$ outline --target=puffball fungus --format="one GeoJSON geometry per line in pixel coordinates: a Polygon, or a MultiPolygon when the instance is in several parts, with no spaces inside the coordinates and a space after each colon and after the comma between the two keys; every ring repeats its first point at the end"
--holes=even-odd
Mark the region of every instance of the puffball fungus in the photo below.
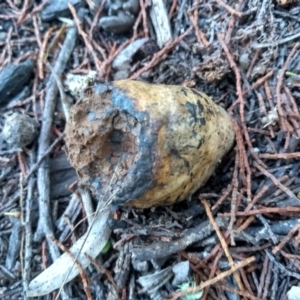
{"type": "Polygon", "coordinates": [[[97,84],[85,91],[84,100],[78,102],[71,108],[69,120],[66,126],[66,146],[68,158],[80,177],[82,184],[88,186],[99,200],[104,194],[113,195],[112,205],[130,205],[140,208],[146,208],[171,204],[184,200],[206,183],[220,160],[232,147],[234,139],[234,132],[232,122],[225,110],[213,102],[211,98],[204,94],[193,89],[180,86],[152,84],[129,80],[123,80],[104,84],[97,84]]]}

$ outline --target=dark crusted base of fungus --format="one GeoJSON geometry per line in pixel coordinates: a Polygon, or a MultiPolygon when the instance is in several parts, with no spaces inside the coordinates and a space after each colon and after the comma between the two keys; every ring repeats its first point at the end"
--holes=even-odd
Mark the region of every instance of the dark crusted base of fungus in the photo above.
{"type": "Polygon", "coordinates": [[[140,134],[141,126],[137,119],[129,114],[114,107],[110,100],[111,94],[107,93],[96,98],[96,102],[94,97],[88,97],[87,100],[78,104],[71,109],[70,119],[66,128],[66,140],[68,155],[69,159],[76,170],[83,184],[87,185],[98,195],[100,191],[108,197],[125,189],[125,177],[129,169],[137,159],[137,138],[140,134]]]}

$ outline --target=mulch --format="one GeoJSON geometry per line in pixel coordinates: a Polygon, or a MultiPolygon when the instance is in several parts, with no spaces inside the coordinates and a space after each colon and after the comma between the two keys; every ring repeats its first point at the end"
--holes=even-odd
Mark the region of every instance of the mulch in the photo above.
{"type": "MultiPolygon", "coordinates": [[[[51,264],[60,254],[57,245],[68,248],[87,231],[88,225],[76,174],[70,165],[63,150],[64,138],[66,96],[59,85],[69,74],[90,76],[91,71],[96,71],[96,80],[104,82],[125,78],[153,83],[174,84],[194,88],[207,94],[228,111],[233,120],[236,139],[233,149],[226,155],[207,184],[186,201],[171,206],[148,209],[119,208],[110,222],[112,233],[107,249],[90,267],[65,286],[63,299],[196,299],[196,291],[203,290],[202,299],[287,299],[287,291],[300,284],[300,189],[299,185],[300,91],[300,2],[284,0],[197,1],[181,0],[165,1],[165,14],[169,21],[172,38],[161,45],[150,14],[152,7],[148,1],[128,1],[125,9],[118,1],[48,1],[29,1],[7,0],[0,3],[0,84],[1,132],[6,118],[16,112],[34,118],[38,124],[34,140],[24,147],[21,143],[8,144],[1,135],[0,164],[0,299],[27,299],[26,292],[29,282],[51,264]],[[182,262],[188,262],[188,274],[174,284],[172,267],[182,262]],[[116,58],[121,56],[125,59],[117,65],[116,58]]],[[[54,292],[39,299],[55,299],[58,293],[54,292]]]]}

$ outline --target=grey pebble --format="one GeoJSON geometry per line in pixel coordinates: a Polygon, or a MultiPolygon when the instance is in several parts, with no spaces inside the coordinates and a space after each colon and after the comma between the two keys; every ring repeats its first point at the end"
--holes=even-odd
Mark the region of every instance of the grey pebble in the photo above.
{"type": "Polygon", "coordinates": [[[17,113],[13,113],[13,114],[7,117],[3,128],[2,135],[6,142],[10,144],[15,148],[21,148],[26,146],[32,143],[37,134],[38,122],[34,119],[26,115],[21,114],[17,113]]]}
{"type": "Polygon", "coordinates": [[[113,16],[106,16],[101,18],[99,22],[99,26],[105,30],[116,34],[120,34],[125,33],[131,30],[135,22],[135,18],[134,16],[123,11],[118,11],[117,15],[113,16]]]}

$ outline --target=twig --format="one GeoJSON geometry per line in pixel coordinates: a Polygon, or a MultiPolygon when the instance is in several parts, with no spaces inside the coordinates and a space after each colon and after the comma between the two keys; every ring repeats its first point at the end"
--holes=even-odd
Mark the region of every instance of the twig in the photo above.
{"type": "MultiPolygon", "coordinates": [[[[214,228],[215,231],[219,239],[226,256],[232,268],[234,267],[234,262],[231,255],[227,244],[221,232],[219,227],[216,223],[214,218],[212,214],[208,203],[204,198],[200,198],[201,202],[203,205],[210,222],[214,228]]],[[[234,277],[237,283],[240,290],[240,291],[244,291],[244,288],[242,283],[238,272],[234,272],[234,277]]]]}
{"type": "Polygon", "coordinates": [[[174,40],[165,45],[165,47],[163,48],[158,52],[154,54],[152,60],[149,62],[142,68],[133,74],[130,78],[131,79],[137,79],[139,76],[153,67],[157,64],[158,64],[162,57],[170,51],[186,36],[192,31],[193,27],[190,27],[187,31],[178,37],[174,40]]]}
{"type": "Polygon", "coordinates": [[[98,9],[95,15],[90,28],[89,33],[89,37],[91,41],[93,38],[93,32],[95,28],[96,28],[101,14],[104,8],[104,6],[106,2],[106,0],[102,0],[104,1],[101,1],[101,4],[98,9]]]}
{"type": "Polygon", "coordinates": [[[55,244],[63,251],[69,255],[73,260],[75,264],[79,271],[82,281],[84,290],[88,300],[92,300],[92,297],[89,289],[88,280],[86,275],[80,263],[76,258],[72,252],[59,241],[52,237],[49,237],[50,240],[55,244]]]}
{"type": "MultiPolygon", "coordinates": [[[[201,45],[202,43],[205,47],[209,47],[210,45],[210,44],[205,35],[200,29],[198,25],[199,15],[198,9],[194,9],[196,10],[190,11],[189,16],[192,24],[194,28],[198,43],[201,45]]],[[[194,1],[193,6],[197,5],[198,4],[197,2],[199,1],[194,1]]]]}
{"type": "Polygon", "coordinates": [[[21,21],[22,24],[27,23],[25,22],[33,18],[33,16],[43,9],[48,3],[48,0],[47,0],[45,1],[44,1],[40,4],[37,6],[35,6],[33,10],[29,13],[25,14],[25,16],[21,21]]]}
{"type": "Polygon", "coordinates": [[[293,235],[298,231],[299,231],[300,227],[300,223],[299,223],[295,225],[290,231],[276,247],[274,247],[273,251],[272,249],[272,254],[276,255],[284,246],[293,235]]]}
{"type": "Polygon", "coordinates": [[[238,152],[236,152],[235,164],[234,168],[232,185],[233,185],[232,195],[231,208],[231,215],[229,224],[228,229],[230,233],[231,239],[231,245],[235,245],[234,239],[233,228],[234,223],[236,220],[236,215],[235,215],[238,208],[237,202],[238,190],[238,175],[239,157],[238,152]]]}
{"type": "Polygon", "coordinates": [[[149,38],[149,32],[147,22],[146,8],[146,4],[145,4],[144,0],[139,0],[142,16],[143,24],[143,28],[144,34],[146,38],[149,38]]]}
{"type": "MultiPolygon", "coordinates": [[[[49,159],[45,154],[48,150],[50,142],[50,137],[53,115],[56,103],[56,98],[58,91],[57,85],[54,77],[51,75],[47,84],[45,103],[43,114],[43,121],[41,127],[39,139],[38,160],[44,159],[41,163],[38,170],[37,183],[39,195],[39,218],[37,230],[34,237],[35,241],[40,241],[44,235],[45,236],[54,237],[52,226],[51,217],[50,193],[49,168],[49,159]]],[[[65,68],[67,61],[68,61],[76,42],[77,34],[77,29],[75,27],[69,29],[65,40],[56,62],[54,69],[57,75],[61,76],[65,68]]],[[[60,255],[58,248],[52,243],[48,243],[50,249],[50,253],[53,261],[59,257],[60,255]]]]}
{"type": "MultiPolygon", "coordinates": [[[[187,230],[182,238],[166,243],[165,242],[159,243],[154,243],[146,247],[140,248],[133,248],[132,251],[133,257],[139,260],[148,260],[155,259],[168,256],[169,255],[185,249],[194,242],[202,240],[210,235],[213,230],[213,226],[207,221],[206,221],[193,228],[187,230]]],[[[223,228],[227,228],[228,224],[228,221],[222,222],[222,218],[216,218],[215,221],[219,227],[223,228]]]]}
{"type": "Polygon", "coordinates": [[[278,262],[274,256],[267,250],[265,250],[265,252],[270,260],[284,273],[289,276],[296,278],[299,280],[300,280],[300,274],[293,272],[287,269],[286,268],[285,266],[278,262]]]}
{"type": "Polygon", "coordinates": [[[235,10],[221,0],[215,0],[215,2],[216,2],[221,6],[225,8],[229,13],[235,15],[239,17],[242,17],[243,15],[242,13],[235,10]]]}
{"type": "Polygon", "coordinates": [[[75,7],[70,3],[72,2],[68,2],[68,5],[73,17],[78,29],[79,34],[80,34],[84,41],[85,45],[91,54],[94,60],[95,65],[96,67],[96,71],[97,69],[98,73],[101,67],[101,63],[97,56],[97,55],[91,44],[90,38],[89,37],[84,31],[82,28],[82,23],[76,12],[76,11],[75,7]]]}
{"type": "MultiPolygon", "coordinates": [[[[24,259],[24,266],[22,274],[23,276],[23,286],[25,293],[26,294],[29,283],[31,271],[32,251],[32,233],[31,214],[32,210],[33,196],[35,184],[35,180],[34,178],[30,178],[27,185],[27,193],[25,211],[25,225],[24,223],[25,231],[25,236],[24,259]]],[[[34,161],[34,155],[32,151],[31,150],[30,157],[30,162],[33,163],[34,161]]]]}
{"type": "Polygon", "coordinates": [[[297,198],[290,190],[280,183],[280,182],[277,178],[262,167],[257,163],[254,161],[253,163],[255,167],[259,169],[262,173],[273,181],[275,185],[288,195],[289,197],[297,199],[297,198]]]}
{"type": "Polygon", "coordinates": [[[66,133],[63,133],[57,138],[56,139],[49,147],[39,159],[37,163],[31,167],[31,168],[28,173],[26,178],[25,181],[27,181],[31,176],[39,167],[43,160],[44,159],[48,157],[48,156],[53,150],[60,141],[64,138],[65,134],[66,133]]]}
{"type": "Polygon", "coordinates": [[[28,10],[30,5],[30,1],[28,0],[24,0],[22,11],[20,15],[19,16],[17,23],[18,25],[21,24],[26,15],[27,11],[28,10]]]}
{"type": "Polygon", "coordinates": [[[38,68],[38,75],[41,80],[44,79],[44,71],[43,67],[44,59],[48,58],[47,57],[46,49],[48,41],[52,32],[56,29],[56,26],[53,26],[49,28],[44,35],[44,39],[43,40],[42,45],[39,50],[38,60],[37,64],[38,68]]]}
{"type": "Polygon", "coordinates": [[[287,153],[271,154],[267,153],[259,154],[260,159],[261,158],[274,159],[274,160],[281,159],[287,160],[291,159],[298,158],[300,157],[300,152],[295,152],[293,153],[287,153]]]}
{"type": "Polygon", "coordinates": [[[68,122],[69,116],[69,111],[71,106],[67,99],[66,93],[65,93],[63,85],[60,78],[56,73],[53,68],[49,63],[46,63],[47,67],[50,69],[51,73],[55,80],[58,88],[61,100],[64,113],[66,119],[68,122]]]}
{"type": "Polygon", "coordinates": [[[109,280],[115,289],[117,294],[118,292],[119,294],[119,288],[118,288],[114,279],[110,271],[109,271],[104,267],[97,262],[91,256],[86,253],[85,255],[90,262],[95,266],[98,271],[106,275],[109,280]]]}
{"type": "Polygon", "coordinates": [[[250,46],[254,49],[259,49],[271,47],[276,47],[280,45],[291,41],[300,37],[300,32],[299,32],[295,34],[282,39],[275,42],[263,43],[255,43],[250,46]]]}
{"type": "MultiPolygon", "coordinates": [[[[220,43],[221,44],[224,51],[232,69],[233,69],[236,76],[236,87],[238,96],[238,100],[237,100],[240,105],[239,111],[241,120],[241,124],[243,129],[243,133],[247,144],[252,156],[259,164],[265,168],[266,168],[266,166],[261,160],[255,152],[253,148],[247,128],[245,120],[244,110],[245,106],[245,103],[242,90],[241,77],[239,69],[234,61],[233,57],[230,52],[221,34],[217,33],[218,38],[220,43]]],[[[251,192],[251,179],[250,181],[251,174],[251,170],[248,163],[246,164],[247,172],[247,193],[251,192]]]]}
{"type": "Polygon", "coordinates": [[[292,50],[288,56],[286,61],[277,79],[278,79],[276,87],[276,92],[277,102],[278,112],[280,119],[282,127],[282,129],[286,134],[287,130],[287,122],[284,115],[282,105],[281,91],[285,74],[285,73],[288,68],[289,62],[291,59],[293,55],[294,55],[300,44],[300,43],[296,43],[292,50]]]}
{"type": "Polygon", "coordinates": [[[242,292],[232,288],[233,287],[229,287],[224,285],[218,285],[218,287],[219,287],[230,292],[235,293],[242,296],[246,298],[248,298],[252,300],[263,300],[267,298],[260,298],[256,297],[249,293],[250,292],[244,291],[242,292]]]}
{"type": "Polygon", "coordinates": [[[216,283],[222,279],[234,273],[241,268],[242,268],[250,264],[255,261],[255,257],[253,256],[244,260],[243,262],[236,264],[229,270],[221,273],[212,279],[206,281],[202,283],[197,287],[193,288],[189,288],[182,292],[173,294],[174,296],[169,300],[175,300],[182,296],[186,295],[190,293],[195,293],[203,289],[208,286],[210,286],[216,283]]]}
{"type": "MultiPolygon", "coordinates": [[[[242,211],[236,213],[237,216],[243,216],[241,217],[248,216],[254,216],[258,214],[263,214],[276,213],[281,214],[290,212],[299,213],[300,211],[300,207],[288,206],[284,207],[267,207],[253,210],[247,211],[242,212],[242,211]]],[[[225,217],[229,217],[230,215],[230,213],[223,213],[218,215],[225,217]]]]}

